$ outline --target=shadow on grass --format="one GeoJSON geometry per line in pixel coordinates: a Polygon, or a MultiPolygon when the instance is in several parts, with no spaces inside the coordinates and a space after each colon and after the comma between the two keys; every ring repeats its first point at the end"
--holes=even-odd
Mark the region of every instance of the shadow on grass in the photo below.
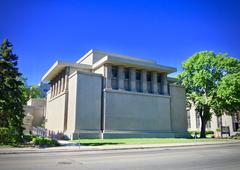
{"type": "Polygon", "coordinates": [[[86,146],[97,146],[110,145],[114,145],[123,144],[125,143],[115,142],[101,142],[99,143],[90,142],[86,143],[80,143],[81,145],[86,146]]]}

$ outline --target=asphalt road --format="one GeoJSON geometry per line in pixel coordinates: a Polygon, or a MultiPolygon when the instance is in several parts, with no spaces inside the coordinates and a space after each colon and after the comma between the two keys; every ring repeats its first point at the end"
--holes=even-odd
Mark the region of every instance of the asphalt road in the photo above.
{"type": "Polygon", "coordinates": [[[44,169],[53,170],[57,169],[60,170],[68,170],[73,169],[82,170],[87,169],[106,170],[110,169],[119,170],[131,169],[132,170],[139,170],[164,169],[162,170],[171,169],[192,169],[190,170],[199,169],[215,169],[240,170],[240,144],[220,144],[222,145],[206,146],[178,147],[173,148],[149,149],[126,150],[102,151],[76,152],[41,153],[25,154],[6,154],[0,155],[0,170],[26,170],[30,169],[39,170],[46,170],[44,169]]]}

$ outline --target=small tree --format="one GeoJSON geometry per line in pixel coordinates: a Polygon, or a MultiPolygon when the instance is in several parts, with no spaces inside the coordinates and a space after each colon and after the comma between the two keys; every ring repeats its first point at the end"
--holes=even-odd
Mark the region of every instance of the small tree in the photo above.
{"type": "Polygon", "coordinates": [[[17,66],[17,61],[18,57],[12,52],[12,45],[8,40],[4,40],[1,46],[0,47],[0,128],[8,129],[10,138],[11,138],[9,142],[16,143],[20,142],[22,138],[23,134],[23,128],[22,126],[24,115],[23,105],[25,104],[25,98],[23,94],[22,88],[24,85],[20,77],[21,77],[21,73],[19,73],[17,66]]]}
{"type": "Polygon", "coordinates": [[[202,52],[198,52],[188,59],[182,64],[183,72],[178,75],[181,83],[186,89],[187,98],[195,105],[196,109],[200,116],[201,120],[201,132],[200,137],[205,139],[205,130],[207,121],[210,121],[213,113],[220,115],[225,111],[231,112],[234,110],[238,109],[237,105],[239,105],[239,95],[234,94],[233,90],[237,90],[237,85],[240,81],[237,78],[235,83],[228,83],[232,77],[236,76],[240,71],[240,59],[232,58],[225,54],[217,54],[217,56],[214,52],[204,51],[202,52]],[[228,92],[225,91],[226,88],[230,88],[228,92]],[[232,105],[237,106],[233,109],[232,105]],[[234,95],[235,100],[232,100],[234,95]]]}

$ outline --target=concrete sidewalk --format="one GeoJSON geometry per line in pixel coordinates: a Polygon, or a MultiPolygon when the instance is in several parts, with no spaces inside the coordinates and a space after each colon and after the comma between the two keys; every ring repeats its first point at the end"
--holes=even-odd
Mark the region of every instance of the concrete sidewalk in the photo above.
{"type": "Polygon", "coordinates": [[[48,153],[61,152],[78,152],[97,151],[118,150],[142,149],[166,148],[186,147],[193,146],[215,145],[226,144],[240,144],[240,141],[232,140],[229,141],[211,142],[186,143],[178,143],[158,144],[135,144],[130,145],[124,144],[114,145],[94,146],[85,146],[66,142],[62,141],[59,142],[64,146],[55,147],[41,148],[36,147],[18,148],[0,148],[0,154],[11,154],[38,153],[45,153],[50,152],[48,153]]]}

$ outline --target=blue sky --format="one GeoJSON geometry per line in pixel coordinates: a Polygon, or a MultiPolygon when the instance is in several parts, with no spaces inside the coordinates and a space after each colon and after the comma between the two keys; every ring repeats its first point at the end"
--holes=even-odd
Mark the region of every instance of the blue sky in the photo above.
{"type": "Polygon", "coordinates": [[[35,84],[39,83],[43,75],[56,60],[70,61],[74,62],[79,59],[82,55],[92,48],[148,59],[156,60],[159,64],[177,67],[179,73],[181,70],[181,63],[196,52],[204,50],[226,53],[236,58],[240,58],[240,1],[236,0],[163,0],[153,1],[149,0],[143,1],[125,0],[117,1],[111,0],[94,1],[53,0],[25,1],[27,0],[5,1],[2,0],[0,14],[1,18],[0,27],[0,42],[6,37],[14,44],[14,51],[19,57],[19,69],[28,80],[28,84],[35,84]]]}

